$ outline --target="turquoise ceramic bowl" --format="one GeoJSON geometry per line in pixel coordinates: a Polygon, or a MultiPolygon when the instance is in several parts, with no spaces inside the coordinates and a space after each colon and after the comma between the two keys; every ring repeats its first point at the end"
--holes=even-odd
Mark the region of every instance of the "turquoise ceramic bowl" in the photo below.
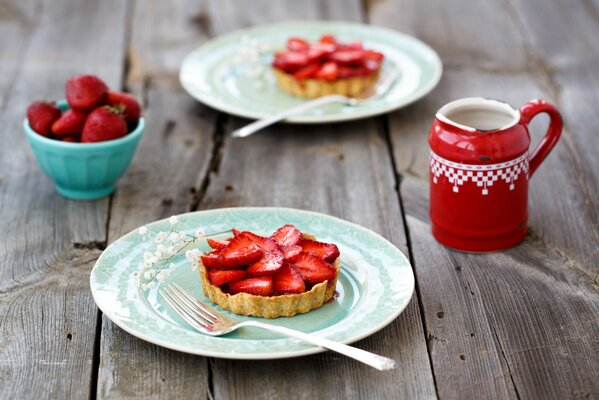
{"type": "MultiPolygon", "coordinates": [[[[31,129],[27,119],[23,123],[23,127],[36,159],[44,172],[54,181],[57,192],[67,198],[79,200],[95,199],[107,196],[115,190],[117,181],[126,171],[132,160],[144,130],[144,119],[140,118],[137,128],[126,136],[115,140],[93,143],[72,143],[49,139],[38,134],[31,129]]],[[[63,111],[69,108],[66,101],[59,101],[58,105],[63,111]]]]}

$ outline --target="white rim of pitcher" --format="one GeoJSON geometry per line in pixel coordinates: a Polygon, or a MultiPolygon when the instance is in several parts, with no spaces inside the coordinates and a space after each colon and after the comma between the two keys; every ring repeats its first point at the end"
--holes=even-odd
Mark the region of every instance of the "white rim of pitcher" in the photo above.
{"type": "Polygon", "coordinates": [[[437,112],[435,116],[437,119],[447,124],[472,132],[487,132],[503,130],[513,127],[520,121],[520,112],[508,103],[499,100],[480,97],[469,97],[455,100],[442,106],[437,112]],[[460,124],[446,117],[445,114],[462,107],[474,106],[481,106],[488,109],[499,109],[507,111],[512,117],[512,121],[507,125],[493,129],[486,130],[478,129],[466,125],[460,124]]]}

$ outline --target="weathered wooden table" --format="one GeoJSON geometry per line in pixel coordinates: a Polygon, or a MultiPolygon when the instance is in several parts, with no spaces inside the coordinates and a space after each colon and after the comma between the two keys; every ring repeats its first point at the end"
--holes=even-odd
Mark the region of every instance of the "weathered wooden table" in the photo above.
{"type": "MultiPolygon", "coordinates": [[[[266,0],[136,1],[1,0],[0,15],[0,398],[327,398],[599,398],[599,110],[599,2],[548,0],[441,1],[396,0],[270,1],[266,0]],[[125,333],[96,309],[87,283],[91,268],[104,247],[132,228],[163,217],[192,210],[249,205],[289,206],[328,213],[364,225],[389,239],[411,257],[418,288],[407,310],[387,328],[355,345],[397,359],[398,369],[382,373],[332,353],[278,361],[234,361],[191,356],[151,345],[125,333]],[[367,22],[391,27],[423,39],[439,52],[446,68],[440,85],[422,101],[389,115],[347,124],[315,126],[277,125],[246,140],[231,140],[228,132],[246,122],[200,105],[185,94],[178,83],[178,68],[185,54],[209,38],[239,28],[288,19],[335,19],[367,22]],[[562,139],[532,180],[530,199],[530,231],[525,243],[508,251],[481,256],[451,252],[432,239],[428,220],[427,131],[436,109],[449,100],[471,95],[501,98],[517,106],[537,96],[550,100],[559,106],[567,124],[562,139]],[[90,202],[67,201],[55,193],[52,185],[37,166],[20,127],[27,104],[34,99],[57,97],[69,76],[84,72],[98,74],[113,87],[121,86],[143,99],[148,127],[133,164],[112,197],[90,202]],[[281,165],[292,165],[284,176],[273,172],[281,165]]],[[[539,118],[533,128],[537,141],[547,122],[539,118]]]]}

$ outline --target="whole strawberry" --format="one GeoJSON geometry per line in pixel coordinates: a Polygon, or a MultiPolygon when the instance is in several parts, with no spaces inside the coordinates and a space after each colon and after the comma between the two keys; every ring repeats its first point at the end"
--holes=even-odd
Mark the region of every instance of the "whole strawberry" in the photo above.
{"type": "Polygon", "coordinates": [[[91,142],[97,142],[111,140],[125,136],[128,132],[127,125],[123,117],[122,110],[116,107],[104,106],[93,110],[88,116],[82,131],[81,140],[82,143],[91,142]]]}
{"type": "Polygon", "coordinates": [[[51,128],[54,122],[60,118],[61,114],[60,109],[53,103],[42,101],[35,101],[27,108],[27,116],[30,127],[36,132],[41,135],[47,137],[51,136],[52,133],[51,128]]]}
{"type": "Polygon", "coordinates": [[[74,76],[67,81],[66,88],[66,94],[67,100],[71,108],[82,111],[90,111],[99,106],[106,104],[106,97],[108,90],[107,85],[97,77],[92,75],[83,75],[79,76],[74,76]]]}
{"type": "Polygon", "coordinates": [[[128,124],[131,128],[135,127],[141,115],[141,107],[135,97],[130,94],[122,92],[114,91],[108,91],[107,98],[108,104],[113,106],[117,106],[121,105],[124,106],[124,111],[125,119],[128,124]]]}
{"type": "Polygon", "coordinates": [[[69,109],[63,113],[61,117],[53,123],[52,128],[52,132],[57,136],[68,136],[77,135],[81,134],[84,125],[88,115],[88,113],[80,111],[73,109],[69,109]]]}

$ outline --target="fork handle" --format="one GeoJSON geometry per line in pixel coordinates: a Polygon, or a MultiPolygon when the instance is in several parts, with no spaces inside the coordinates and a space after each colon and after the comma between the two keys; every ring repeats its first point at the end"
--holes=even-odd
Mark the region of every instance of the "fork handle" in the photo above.
{"type": "Polygon", "coordinates": [[[389,370],[395,368],[396,363],[394,360],[357,348],[336,342],[317,336],[298,331],[284,327],[262,323],[255,321],[245,321],[240,325],[260,328],[285,335],[291,337],[297,338],[324,348],[331,350],[349,357],[375,368],[379,370],[389,370]]]}
{"type": "Polygon", "coordinates": [[[341,95],[331,95],[322,97],[306,102],[294,107],[268,117],[258,120],[243,127],[235,130],[232,132],[231,136],[235,138],[243,138],[249,136],[258,131],[264,128],[294,115],[299,114],[310,109],[322,106],[327,104],[339,102],[343,103],[349,101],[349,98],[341,95]]]}

